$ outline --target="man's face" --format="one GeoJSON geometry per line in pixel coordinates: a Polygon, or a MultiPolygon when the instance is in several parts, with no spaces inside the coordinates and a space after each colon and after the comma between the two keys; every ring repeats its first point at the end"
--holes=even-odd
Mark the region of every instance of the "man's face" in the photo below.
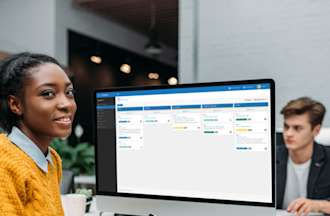
{"type": "Polygon", "coordinates": [[[318,134],[320,129],[320,125],[316,125],[313,129],[311,124],[309,121],[309,114],[305,113],[301,115],[294,115],[284,119],[284,128],[283,135],[285,144],[288,149],[294,151],[303,149],[310,145],[312,145],[314,141],[314,137],[318,134]]]}

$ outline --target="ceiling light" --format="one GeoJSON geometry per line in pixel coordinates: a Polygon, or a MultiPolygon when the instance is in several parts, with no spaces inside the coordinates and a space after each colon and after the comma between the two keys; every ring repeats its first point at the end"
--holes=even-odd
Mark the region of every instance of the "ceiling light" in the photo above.
{"type": "Polygon", "coordinates": [[[152,44],[152,42],[149,42],[145,47],[145,51],[150,54],[153,55],[159,55],[162,51],[162,49],[160,45],[156,43],[152,44]]]}
{"type": "Polygon", "coordinates": [[[157,29],[156,28],[156,5],[154,1],[155,0],[150,0],[150,24],[148,37],[148,41],[144,48],[147,53],[153,55],[158,55],[162,52],[162,48],[159,42],[157,29]]]}
{"type": "Polygon", "coordinates": [[[97,64],[101,64],[102,62],[102,58],[99,56],[94,55],[90,57],[90,60],[95,63],[97,64]]]}
{"type": "Polygon", "coordinates": [[[131,66],[128,64],[122,64],[120,68],[120,71],[127,74],[131,73],[131,66]]]}
{"type": "Polygon", "coordinates": [[[148,74],[148,78],[151,79],[155,80],[159,79],[159,74],[158,73],[154,73],[152,72],[148,74]]]}
{"type": "Polygon", "coordinates": [[[172,77],[168,79],[168,84],[171,85],[177,85],[178,83],[178,81],[176,77],[172,77]]]}

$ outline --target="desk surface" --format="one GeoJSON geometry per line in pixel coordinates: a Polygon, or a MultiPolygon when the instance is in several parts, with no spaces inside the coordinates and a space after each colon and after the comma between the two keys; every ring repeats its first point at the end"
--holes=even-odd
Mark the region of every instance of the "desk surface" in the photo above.
{"type": "MultiPolygon", "coordinates": [[[[288,213],[287,211],[283,210],[277,210],[276,212],[276,216],[294,216],[294,214],[292,213],[288,213]]],[[[322,216],[325,214],[319,213],[310,213],[309,216],[322,216]]]]}
{"type": "MultiPolygon", "coordinates": [[[[276,211],[276,216],[294,216],[294,214],[288,213],[285,211],[276,211]]],[[[95,211],[94,212],[86,213],[85,216],[99,216],[99,212],[95,211]]],[[[321,216],[324,214],[316,213],[313,213],[308,215],[312,216],[321,216]]],[[[103,213],[102,216],[114,216],[114,214],[112,213],[103,213]]]]}
{"type": "MultiPolygon", "coordinates": [[[[289,213],[283,210],[277,210],[276,212],[276,216],[294,216],[294,214],[289,213]]],[[[91,209],[91,211],[90,212],[85,214],[85,216],[99,216],[99,211],[98,211],[95,209],[91,209]]],[[[309,214],[309,216],[323,216],[323,214],[317,213],[313,213],[309,214]]],[[[114,216],[114,213],[113,213],[107,212],[109,213],[103,213],[102,216],[114,216]]]]}
{"type": "MultiPolygon", "coordinates": [[[[90,212],[85,214],[85,216],[99,216],[99,212],[100,213],[96,208],[96,205],[95,198],[94,198],[91,205],[90,210],[90,212]]],[[[276,210],[276,216],[293,216],[295,215],[284,210],[276,210]]],[[[311,216],[322,216],[325,214],[317,213],[312,213],[308,215],[311,216]]],[[[102,216],[114,216],[114,213],[113,213],[107,212],[109,213],[102,213],[102,216]]]]}

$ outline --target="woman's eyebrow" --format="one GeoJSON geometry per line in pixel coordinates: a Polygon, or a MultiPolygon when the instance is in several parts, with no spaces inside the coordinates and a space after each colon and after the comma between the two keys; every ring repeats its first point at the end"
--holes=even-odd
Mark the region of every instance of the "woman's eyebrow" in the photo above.
{"type": "MultiPolygon", "coordinates": [[[[42,84],[37,87],[39,88],[47,86],[46,87],[48,86],[49,87],[55,87],[58,85],[54,83],[42,83],[42,84]]],[[[65,85],[65,87],[72,86],[73,86],[72,82],[66,82],[65,85]]]]}
{"type": "Polygon", "coordinates": [[[65,86],[66,84],[66,87],[71,86],[73,86],[72,82],[66,82],[65,86]]]}

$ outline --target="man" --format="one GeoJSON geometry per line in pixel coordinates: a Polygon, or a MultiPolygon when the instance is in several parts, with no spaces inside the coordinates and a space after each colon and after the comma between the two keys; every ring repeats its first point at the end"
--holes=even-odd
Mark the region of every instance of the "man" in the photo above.
{"type": "Polygon", "coordinates": [[[280,146],[277,150],[277,208],[283,208],[290,212],[294,212],[298,215],[304,215],[310,212],[315,212],[330,213],[330,178],[330,147],[326,147],[315,142],[314,138],[318,135],[326,110],[322,104],[307,97],[303,97],[291,101],[282,109],[281,113],[284,117],[284,123],[283,136],[285,145],[280,146]]]}

